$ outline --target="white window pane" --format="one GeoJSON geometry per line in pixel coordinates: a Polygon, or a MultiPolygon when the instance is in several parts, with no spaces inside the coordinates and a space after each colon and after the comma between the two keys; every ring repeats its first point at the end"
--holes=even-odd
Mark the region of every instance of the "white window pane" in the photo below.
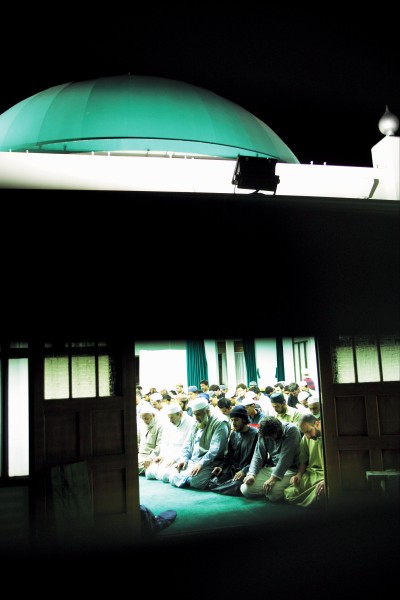
{"type": "Polygon", "coordinates": [[[356,358],[358,377],[358,382],[369,382],[380,381],[379,362],[378,357],[377,340],[371,336],[356,336],[355,340],[356,358]]]}
{"type": "Polygon", "coordinates": [[[45,399],[55,399],[70,398],[69,387],[68,360],[68,356],[58,356],[56,357],[46,357],[45,360],[44,370],[45,384],[45,399]]]}
{"type": "Polygon", "coordinates": [[[8,427],[9,438],[8,447],[9,458],[8,471],[9,476],[24,476],[29,474],[29,403],[28,370],[28,358],[22,359],[9,359],[8,405],[8,414],[9,418],[8,427]]]}
{"type": "Polygon", "coordinates": [[[383,381],[400,381],[400,339],[393,336],[389,337],[381,338],[380,342],[383,377],[383,381]]]}
{"type": "Polygon", "coordinates": [[[332,351],[333,379],[334,383],[355,383],[355,376],[352,343],[351,336],[340,336],[335,346],[332,351]]]}
{"type": "Polygon", "coordinates": [[[96,393],[95,362],[95,356],[82,356],[72,356],[72,398],[89,397],[95,397],[96,393]]]}
{"type": "Polygon", "coordinates": [[[110,359],[108,355],[99,355],[98,358],[99,382],[99,397],[107,396],[111,396],[110,389],[111,389],[110,382],[111,375],[110,370],[110,359]]]}

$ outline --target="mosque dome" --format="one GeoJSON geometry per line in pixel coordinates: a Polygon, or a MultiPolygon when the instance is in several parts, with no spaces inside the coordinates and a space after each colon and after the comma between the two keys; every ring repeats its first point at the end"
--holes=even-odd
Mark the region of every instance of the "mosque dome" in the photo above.
{"type": "Polygon", "coordinates": [[[61,84],[42,91],[18,103],[0,115],[0,151],[51,153],[102,153],[148,155],[170,155],[235,159],[240,155],[270,158],[287,163],[300,163],[295,155],[273,130],[255,116],[238,105],[205,89],[179,81],[156,77],[124,75],[61,84]]]}

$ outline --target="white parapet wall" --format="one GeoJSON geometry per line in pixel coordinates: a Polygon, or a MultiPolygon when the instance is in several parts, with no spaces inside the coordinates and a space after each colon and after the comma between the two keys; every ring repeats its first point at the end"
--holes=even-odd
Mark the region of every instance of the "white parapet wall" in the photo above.
{"type": "MultiPolygon", "coordinates": [[[[231,183],[237,161],[206,158],[182,158],[79,154],[63,154],[0,152],[0,188],[81,190],[173,192],[186,192],[236,194],[250,194],[256,190],[240,189],[231,183]]],[[[275,173],[280,177],[275,195],[347,198],[383,199],[399,200],[398,174],[399,170],[399,138],[383,139],[373,150],[374,167],[347,167],[323,165],[277,163],[275,173]]],[[[268,195],[273,192],[259,191],[268,195]]]]}

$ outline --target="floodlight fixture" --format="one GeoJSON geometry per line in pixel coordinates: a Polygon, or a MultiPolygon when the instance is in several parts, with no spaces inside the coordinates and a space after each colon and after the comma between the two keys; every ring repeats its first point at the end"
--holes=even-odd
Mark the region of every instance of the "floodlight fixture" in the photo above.
{"type": "Polygon", "coordinates": [[[280,180],[279,176],[275,175],[275,171],[277,160],[270,158],[246,156],[238,156],[232,181],[232,185],[237,185],[238,188],[255,190],[256,192],[260,190],[270,191],[275,194],[280,180]]]}

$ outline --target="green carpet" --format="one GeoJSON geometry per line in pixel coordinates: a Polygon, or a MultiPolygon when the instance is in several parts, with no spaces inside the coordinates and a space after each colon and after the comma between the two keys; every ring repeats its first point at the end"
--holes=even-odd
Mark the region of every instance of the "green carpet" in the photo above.
{"type": "Polygon", "coordinates": [[[307,511],[303,509],[279,503],[273,504],[264,498],[256,499],[248,499],[244,497],[225,496],[206,491],[175,487],[156,480],[147,480],[144,476],[139,476],[139,491],[140,503],[152,510],[156,516],[163,511],[171,509],[177,511],[177,518],[171,526],[162,531],[159,535],[166,536],[178,536],[186,534],[201,533],[223,529],[243,527],[252,528],[270,523],[276,525],[277,521],[297,519],[307,511]]]}

